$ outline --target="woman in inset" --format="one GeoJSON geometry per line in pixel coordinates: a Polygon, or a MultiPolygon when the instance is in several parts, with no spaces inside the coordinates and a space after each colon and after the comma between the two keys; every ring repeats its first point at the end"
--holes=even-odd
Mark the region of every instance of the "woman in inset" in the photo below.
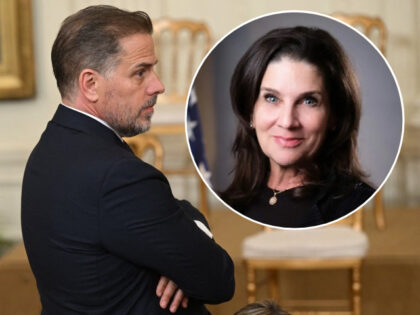
{"type": "Polygon", "coordinates": [[[233,109],[239,121],[237,133],[233,146],[233,151],[236,162],[233,181],[221,197],[236,210],[259,222],[282,227],[308,227],[326,223],[339,218],[354,210],[373,194],[374,189],[365,182],[365,175],[360,166],[357,155],[357,139],[361,108],[357,81],[347,57],[338,42],[327,32],[318,28],[297,27],[272,30],[254,43],[243,56],[236,67],[231,82],[231,98],[233,109]]]}

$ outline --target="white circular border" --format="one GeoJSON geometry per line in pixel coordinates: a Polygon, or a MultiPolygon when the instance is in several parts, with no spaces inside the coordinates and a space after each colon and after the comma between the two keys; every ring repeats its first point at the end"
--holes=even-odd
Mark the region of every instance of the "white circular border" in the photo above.
{"type": "Polygon", "coordinates": [[[195,167],[201,179],[216,198],[225,206],[232,211],[246,219],[257,224],[276,229],[285,230],[302,230],[318,228],[332,224],[351,215],[363,207],[380,191],[392,172],[400,154],[403,140],[405,125],[405,119],[403,97],[396,77],[393,70],[385,57],[371,40],[365,35],[355,28],[334,17],[324,14],[316,12],[304,10],[287,10],[283,11],[278,11],[258,16],[243,23],[236,27],[226,34],[218,41],[213,46],[204,57],[197,68],[190,84],[186,104],[184,120],[185,122],[185,132],[187,144],[190,156],[195,167]],[[367,200],[354,210],[343,216],[333,221],[322,224],[306,227],[291,228],[272,225],[255,220],[243,214],[230,206],[214,191],[210,184],[205,179],[195,161],[192,153],[188,136],[188,113],[188,104],[191,93],[196,77],[202,66],[214,49],[228,36],[244,26],[252,22],[273,15],[288,14],[290,13],[295,13],[315,15],[338,22],[340,24],[355,32],[367,41],[376,51],[382,58],[391,73],[398,91],[400,101],[402,122],[399,148],[391,167],[388,172],[385,178],[375,191],[367,200]]]}

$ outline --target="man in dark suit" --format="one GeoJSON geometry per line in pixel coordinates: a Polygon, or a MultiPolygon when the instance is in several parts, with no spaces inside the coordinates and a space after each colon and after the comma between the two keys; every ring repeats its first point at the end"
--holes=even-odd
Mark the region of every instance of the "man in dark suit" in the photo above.
{"type": "Polygon", "coordinates": [[[208,314],[203,303],[218,303],[231,299],[234,289],[233,265],[229,255],[214,241],[203,216],[187,202],[175,199],[163,174],[134,156],[121,137],[134,135],[148,130],[157,96],[165,90],[152,68],[157,62],[154,52],[151,21],[145,12],[129,12],[108,6],[92,6],[69,16],[63,23],[52,48],[53,69],[62,98],[62,102],[30,156],[25,171],[22,194],[22,226],[24,241],[31,267],[36,278],[43,308],[42,314],[166,314],[176,312],[180,314],[208,314]]]}

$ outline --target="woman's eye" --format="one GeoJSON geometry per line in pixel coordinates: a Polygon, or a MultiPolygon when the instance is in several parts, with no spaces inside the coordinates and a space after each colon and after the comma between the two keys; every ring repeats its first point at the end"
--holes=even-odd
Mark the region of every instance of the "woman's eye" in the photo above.
{"type": "Polygon", "coordinates": [[[265,100],[266,100],[270,103],[275,103],[279,100],[278,99],[276,96],[269,94],[268,94],[264,96],[265,100]]]}
{"type": "Polygon", "coordinates": [[[317,99],[313,97],[306,97],[303,99],[303,103],[306,105],[314,106],[315,105],[318,103],[317,99]]]}

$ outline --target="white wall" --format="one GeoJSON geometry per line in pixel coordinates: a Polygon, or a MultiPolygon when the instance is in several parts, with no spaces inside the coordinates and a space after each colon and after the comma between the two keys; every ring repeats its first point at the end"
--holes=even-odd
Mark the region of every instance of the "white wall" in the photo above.
{"type": "MultiPolygon", "coordinates": [[[[383,19],[389,30],[387,52],[388,59],[395,72],[404,97],[408,122],[420,124],[420,83],[416,74],[420,69],[420,42],[418,34],[420,30],[420,0],[393,1],[373,0],[369,1],[357,0],[337,0],[315,1],[291,0],[239,0],[233,1],[217,0],[116,0],[98,1],[94,0],[33,0],[33,13],[36,84],[36,95],[33,99],[14,101],[0,101],[0,236],[11,238],[20,238],[20,188],[24,165],[30,151],[37,141],[47,122],[51,118],[60,99],[57,91],[50,61],[50,50],[61,22],[68,15],[88,5],[97,4],[109,4],[132,10],[145,10],[153,18],[164,16],[175,18],[187,18],[202,20],[208,24],[212,31],[214,39],[218,40],[233,28],[251,18],[274,11],[296,9],[311,10],[327,14],[335,12],[360,13],[379,16],[383,19]]],[[[388,196],[396,196],[396,190],[392,188],[398,180],[391,180],[388,196]]],[[[189,197],[188,193],[191,189],[179,190],[180,197],[189,197]]]]}

